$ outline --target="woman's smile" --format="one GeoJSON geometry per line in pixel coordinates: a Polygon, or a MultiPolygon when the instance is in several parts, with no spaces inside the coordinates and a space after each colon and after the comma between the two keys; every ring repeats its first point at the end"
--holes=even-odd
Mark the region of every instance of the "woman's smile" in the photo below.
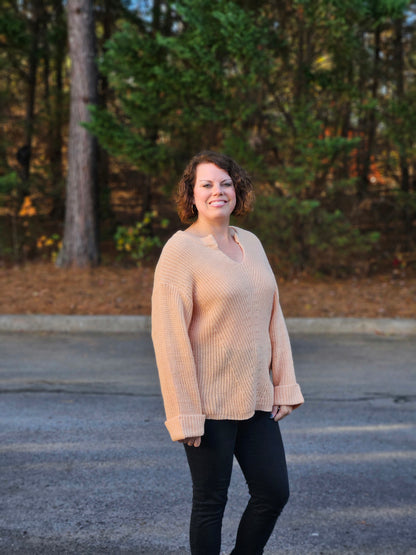
{"type": "Polygon", "coordinates": [[[235,208],[236,202],[236,192],[231,178],[228,173],[224,170],[211,163],[203,163],[198,165],[196,172],[196,177],[194,189],[194,203],[198,213],[198,219],[202,220],[219,217],[228,219],[235,208]]]}

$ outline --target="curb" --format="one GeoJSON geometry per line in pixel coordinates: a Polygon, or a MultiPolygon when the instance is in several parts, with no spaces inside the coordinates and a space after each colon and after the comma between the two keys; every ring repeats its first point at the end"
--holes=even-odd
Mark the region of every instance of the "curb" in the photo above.
{"type": "Polygon", "coordinates": [[[416,335],[416,319],[410,319],[370,318],[289,318],[286,320],[289,332],[293,333],[316,334],[345,334],[386,335],[384,336],[395,335],[412,336],[416,335]]]}
{"type": "MultiPolygon", "coordinates": [[[[127,333],[150,332],[151,327],[150,316],[104,316],[52,315],[0,315],[0,332],[53,332],[70,333],[83,332],[106,333],[127,333]]],[[[308,334],[348,334],[383,335],[387,336],[394,335],[416,335],[416,319],[358,318],[287,318],[286,323],[290,333],[308,334]]]]}
{"type": "Polygon", "coordinates": [[[78,332],[115,333],[132,333],[150,331],[150,316],[89,316],[67,315],[0,315],[0,331],[23,332],[61,332],[65,333],[78,332]]]}

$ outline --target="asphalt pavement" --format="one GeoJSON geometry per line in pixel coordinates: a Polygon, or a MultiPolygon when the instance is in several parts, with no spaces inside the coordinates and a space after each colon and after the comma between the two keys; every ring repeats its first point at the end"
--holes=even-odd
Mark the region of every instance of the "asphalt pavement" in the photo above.
{"type": "MultiPolygon", "coordinates": [[[[163,409],[149,332],[132,333],[34,333],[2,332],[0,338],[0,554],[188,554],[188,527],[191,493],[191,483],[182,446],[171,442],[164,426],[163,409]]],[[[265,555],[290,554],[416,554],[416,339],[410,336],[311,334],[291,333],[297,375],[307,402],[281,423],[287,453],[292,495],[268,544],[265,555]]],[[[240,470],[235,465],[223,527],[223,553],[231,552],[239,518],[249,497],[240,470]]]]}

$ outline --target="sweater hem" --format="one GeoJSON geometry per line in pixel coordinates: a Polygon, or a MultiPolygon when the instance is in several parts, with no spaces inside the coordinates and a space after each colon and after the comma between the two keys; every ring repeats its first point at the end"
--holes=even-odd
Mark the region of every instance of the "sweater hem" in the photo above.
{"type": "Polygon", "coordinates": [[[259,411],[264,412],[271,412],[272,408],[269,404],[267,407],[263,406],[258,406],[250,411],[242,414],[241,413],[237,414],[221,413],[223,414],[206,414],[206,420],[224,420],[241,421],[248,420],[254,416],[255,412],[259,411]]]}

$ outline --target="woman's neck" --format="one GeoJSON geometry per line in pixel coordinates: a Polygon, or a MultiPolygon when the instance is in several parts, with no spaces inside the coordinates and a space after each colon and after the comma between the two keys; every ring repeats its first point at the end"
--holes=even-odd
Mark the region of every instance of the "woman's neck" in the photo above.
{"type": "Polygon", "coordinates": [[[218,222],[210,222],[198,220],[188,228],[188,231],[197,235],[203,237],[207,235],[212,235],[218,240],[224,240],[229,238],[229,220],[218,222]]]}

